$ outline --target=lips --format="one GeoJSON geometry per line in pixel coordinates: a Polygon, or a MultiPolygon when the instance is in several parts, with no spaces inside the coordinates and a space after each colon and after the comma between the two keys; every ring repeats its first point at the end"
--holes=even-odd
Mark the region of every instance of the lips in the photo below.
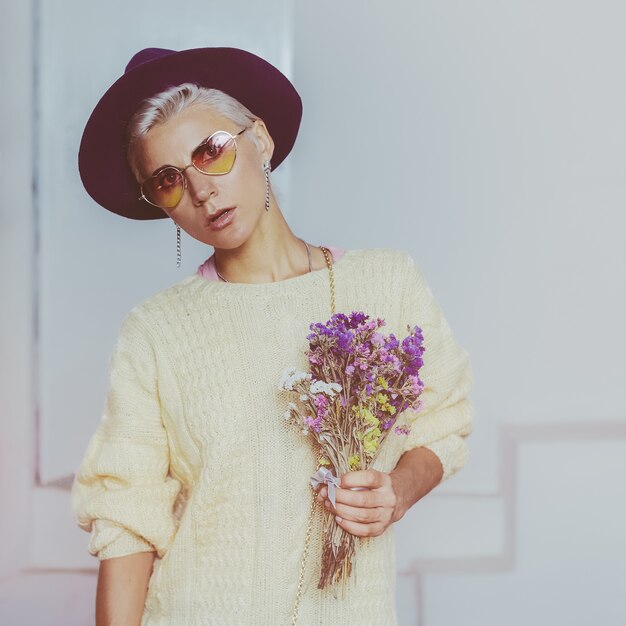
{"type": "Polygon", "coordinates": [[[219,231],[229,226],[235,218],[236,206],[220,209],[211,214],[206,217],[205,227],[213,231],[219,231]]]}
{"type": "Polygon", "coordinates": [[[226,212],[230,210],[234,207],[226,207],[228,208],[221,209],[210,215],[209,216],[208,221],[211,222],[215,222],[219,216],[226,212]]]}

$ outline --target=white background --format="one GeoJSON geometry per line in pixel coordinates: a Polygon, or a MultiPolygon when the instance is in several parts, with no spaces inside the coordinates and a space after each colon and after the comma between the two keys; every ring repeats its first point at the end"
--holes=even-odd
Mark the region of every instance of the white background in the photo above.
{"type": "Polygon", "coordinates": [[[75,160],[81,133],[93,105],[137,50],[149,46],[181,48],[209,45],[241,46],[265,57],[292,78],[304,101],[304,118],[296,149],[277,177],[282,208],[294,232],[316,245],[405,248],[419,262],[459,341],[470,353],[474,370],[476,416],[469,463],[461,473],[420,501],[398,525],[398,603],[402,626],[623,625],[626,621],[626,490],[626,416],[624,408],[626,295],[624,277],[626,99],[624,5],[616,1],[465,2],[292,2],[285,0],[218,2],[90,2],[40,0],[13,5],[0,26],[0,66],[5,87],[1,108],[0,284],[3,295],[1,308],[0,443],[0,621],[13,625],[84,625],[92,621],[96,560],[86,554],[87,535],[73,525],[67,490],[88,438],[99,420],[107,383],[107,363],[122,316],[141,298],[191,273],[212,251],[183,237],[183,269],[175,268],[175,230],[167,220],[149,223],[127,221],[96,206],[81,188],[75,160]]]}

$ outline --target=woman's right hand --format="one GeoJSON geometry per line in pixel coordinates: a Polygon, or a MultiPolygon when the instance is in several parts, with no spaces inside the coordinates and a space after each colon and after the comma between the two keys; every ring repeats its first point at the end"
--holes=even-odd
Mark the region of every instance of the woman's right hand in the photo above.
{"type": "Polygon", "coordinates": [[[135,553],[130,555],[102,560],[100,562],[96,598],[96,626],[140,626],[150,579],[152,572],[156,551],[135,553]]]}

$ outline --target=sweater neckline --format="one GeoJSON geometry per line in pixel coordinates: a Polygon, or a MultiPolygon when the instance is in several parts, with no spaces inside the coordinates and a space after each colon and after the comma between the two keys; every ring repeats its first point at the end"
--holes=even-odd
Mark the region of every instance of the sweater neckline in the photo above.
{"type": "MultiPolygon", "coordinates": [[[[278,281],[259,283],[228,282],[209,280],[197,274],[192,275],[189,280],[196,283],[202,288],[217,291],[222,295],[231,294],[235,295],[252,294],[267,294],[281,292],[285,290],[296,289],[329,280],[329,267],[325,266],[316,270],[278,281]]],[[[352,265],[361,250],[355,249],[347,249],[339,259],[332,264],[335,276],[352,265]]]]}

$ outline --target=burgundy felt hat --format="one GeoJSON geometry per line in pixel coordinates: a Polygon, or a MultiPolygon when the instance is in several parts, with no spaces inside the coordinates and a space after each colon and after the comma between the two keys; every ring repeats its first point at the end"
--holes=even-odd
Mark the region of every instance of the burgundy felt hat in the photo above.
{"type": "Polygon", "coordinates": [[[126,125],[141,102],[172,86],[187,82],[221,90],[235,98],[264,121],[276,145],[271,162],[275,170],[291,151],[297,135],[302,114],[302,102],[293,85],[280,71],[263,59],[249,52],[234,48],[216,47],[191,49],[178,52],[166,49],[152,48],[142,50],[133,56],[122,75],[104,94],[91,114],[83,133],[78,158],[80,176],[88,193],[98,204],[115,213],[133,219],[159,219],[168,217],[161,209],[139,200],[140,190],[127,162],[124,142],[126,125]]]}

